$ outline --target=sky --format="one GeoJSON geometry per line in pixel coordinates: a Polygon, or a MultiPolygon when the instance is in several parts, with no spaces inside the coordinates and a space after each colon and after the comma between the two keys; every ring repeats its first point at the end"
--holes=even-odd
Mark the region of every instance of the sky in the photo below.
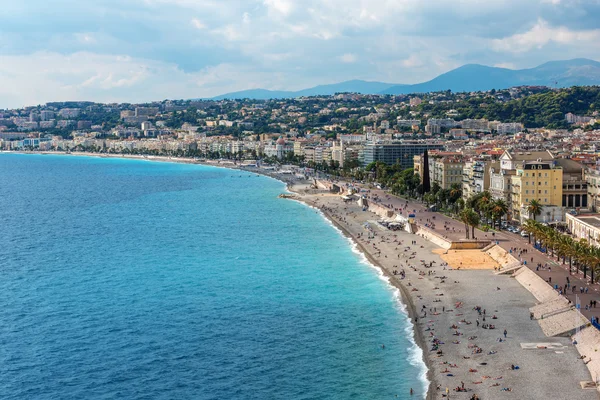
{"type": "Polygon", "coordinates": [[[196,0],[0,0],[0,109],[41,104],[51,101],[84,100],[103,102],[142,102],[155,100],[209,97],[234,91],[256,88],[294,90],[353,79],[399,83],[420,83],[464,64],[473,63],[517,69],[533,67],[548,61],[581,57],[600,59],[600,0],[196,0]]]}

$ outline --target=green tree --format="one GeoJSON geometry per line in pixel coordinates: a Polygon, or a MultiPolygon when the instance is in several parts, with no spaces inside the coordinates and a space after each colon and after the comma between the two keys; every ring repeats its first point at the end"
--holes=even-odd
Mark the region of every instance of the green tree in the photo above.
{"type": "Polygon", "coordinates": [[[500,227],[502,217],[506,215],[508,211],[508,207],[505,201],[501,199],[496,199],[498,200],[493,201],[490,206],[489,208],[492,216],[492,220],[497,223],[498,227],[500,227]]]}
{"type": "Polygon", "coordinates": [[[541,203],[537,200],[533,199],[528,203],[526,210],[527,209],[528,214],[533,217],[532,219],[536,220],[537,217],[541,215],[543,207],[541,203]]]}

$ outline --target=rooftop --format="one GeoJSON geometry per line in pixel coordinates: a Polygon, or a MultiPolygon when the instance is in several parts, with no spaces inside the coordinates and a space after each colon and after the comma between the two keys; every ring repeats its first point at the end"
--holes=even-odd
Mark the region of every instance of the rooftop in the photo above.
{"type": "Polygon", "coordinates": [[[576,215],[566,214],[571,218],[573,218],[578,220],[591,226],[598,228],[600,228],[600,214],[586,214],[576,215]]]}

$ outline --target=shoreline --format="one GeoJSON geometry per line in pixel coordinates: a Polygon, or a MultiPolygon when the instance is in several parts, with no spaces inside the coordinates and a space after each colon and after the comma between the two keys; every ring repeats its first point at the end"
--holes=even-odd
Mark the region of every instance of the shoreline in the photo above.
{"type": "Polygon", "coordinates": [[[412,264],[443,261],[431,250],[440,248],[418,235],[374,230],[376,238],[365,240],[363,222],[380,219],[376,215],[353,204],[342,204],[338,196],[321,191],[307,191],[308,183],[254,168],[241,168],[237,165],[205,162],[187,158],[161,157],[148,157],[132,155],[100,155],[91,153],[31,152],[8,152],[6,153],[68,155],[105,158],[116,158],[200,165],[240,170],[268,177],[284,183],[288,192],[294,193],[291,198],[319,211],[324,218],[354,245],[370,265],[378,270],[390,286],[399,292],[399,303],[406,310],[413,333],[411,342],[421,350],[420,359],[426,368],[427,390],[422,398],[428,399],[439,398],[444,388],[452,390],[458,382],[467,382],[469,393],[451,392],[451,398],[467,399],[475,393],[483,398],[553,398],[552,394],[560,392],[567,398],[598,399],[598,391],[585,391],[577,387],[580,381],[590,380],[588,370],[582,371],[580,359],[574,362],[577,351],[567,338],[545,337],[536,321],[523,321],[523,315],[529,315],[529,308],[537,303],[531,293],[514,279],[508,276],[496,277],[489,271],[460,271],[443,268],[438,264],[428,272],[448,274],[447,283],[440,290],[441,283],[434,280],[439,276],[426,277],[425,270],[416,269],[412,264]],[[509,350],[491,337],[483,344],[483,338],[477,339],[477,345],[497,352],[509,353],[492,364],[487,361],[494,359],[493,355],[472,355],[469,349],[465,356],[455,344],[461,343],[446,329],[451,324],[466,337],[469,330],[471,334],[494,334],[479,330],[479,317],[476,331],[474,325],[464,326],[465,317],[459,322],[457,317],[471,313],[472,318],[476,317],[469,308],[474,305],[486,307],[499,313],[508,322],[508,331],[520,330],[515,325],[528,325],[514,336],[522,343],[546,342],[561,346],[561,352],[525,350],[511,342],[509,350]],[[444,356],[429,351],[428,340],[433,337],[445,340],[444,356]],[[486,379],[500,374],[501,384],[511,390],[499,392],[498,383],[486,388],[483,384],[486,379]],[[396,265],[388,265],[398,256],[397,262],[406,263],[406,278],[400,278],[394,273],[396,265]],[[407,250],[398,255],[398,249],[404,243],[399,239],[415,241],[416,248],[408,247],[414,256],[409,259],[407,250]],[[479,368],[489,374],[474,382],[472,371],[477,372],[475,361],[486,360],[479,368]],[[448,370],[449,363],[475,365],[468,371],[448,370]],[[524,366],[518,374],[503,371],[512,363],[524,366]],[[432,310],[430,302],[437,302],[437,308],[444,306],[446,312],[428,315],[432,310]],[[568,361],[547,359],[554,357],[553,353],[568,354],[568,361]],[[463,300],[469,305],[460,311],[457,301],[462,304],[463,300]],[[508,290],[494,292],[497,284],[508,290]],[[553,376],[562,376],[563,382],[558,382],[553,376]],[[424,310],[426,318],[418,314],[424,310]],[[517,397],[508,394],[514,390],[517,397]],[[454,372],[444,376],[443,372],[454,372]]]}
{"type": "Polygon", "coordinates": [[[427,400],[434,398],[432,389],[437,383],[433,371],[431,361],[426,355],[427,345],[423,333],[413,322],[418,315],[414,301],[407,288],[394,278],[390,271],[382,266],[379,262],[347,228],[337,221],[328,212],[312,202],[304,196],[300,190],[295,190],[294,183],[255,168],[241,168],[233,163],[229,164],[202,162],[192,158],[172,157],[113,154],[100,154],[81,152],[20,152],[7,151],[3,153],[31,155],[53,155],[124,159],[185,164],[190,164],[235,170],[242,170],[273,179],[285,184],[286,190],[295,195],[294,200],[315,209],[350,242],[372,267],[378,270],[391,288],[398,290],[400,304],[405,310],[412,335],[409,339],[420,351],[420,361],[426,369],[425,373],[427,392],[423,398],[427,400]]]}
{"type": "MultiPolygon", "coordinates": [[[[355,238],[349,230],[333,218],[328,212],[304,199],[293,199],[319,211],[319,213],[337,229],[349,242],[355,246],[357,250],[373,268],[377,269],[385,279],[386,283],[392,288],[397,289],[400,297],[398,300],[404,308],[408,318],[409,326],[412,332],[412,343],[421,350],[420,359],[426,369],[426,381],[427,391],[424,399],[433,399],[432,389],[437,383],[433,374],[433,370],[430,359],[425,356],[427,345],[424,337],[422,333],[413,322],[418,315],[415,304],[407,288],[401,284],[398,280],[394,279],[394,275],[381,265],[377,259],[355,238]]],[[[301,195],[300,193],[295,191],[288,185],[288,190],[293,193],[301,195]]]]}

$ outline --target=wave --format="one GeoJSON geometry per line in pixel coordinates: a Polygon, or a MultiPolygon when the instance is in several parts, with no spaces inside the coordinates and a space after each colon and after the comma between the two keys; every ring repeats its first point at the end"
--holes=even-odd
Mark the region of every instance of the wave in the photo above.
{"type": "Polygon", "coordinates": [[[426,394],[429,388],[430,382],[427,376],[428,372],[428,368],[424,361],[424,353],[422,348],[416,343],[414,331],[416,328],[409,317],[406,304],[402,300],[402,296],[400,290],[390,282],[390,277],[386,276],[382,269],[371,262],[360,248],[358,243],[351,237],[345,235],[343,231],[318,208],[299,200],[293,199],[292,200],[300,203],[314,210],[337,232],[348,241],[352,252],[359,258],[359,262],[376,272],[378,278],[386,283],[387,288],[391,291],[397,311],[404,317],[406,324],[404,330],[407,338],[411,345],[408,349],[409,355],[407,359],[408,363],[419,370],[419,379],[423,386],[423,393],[426,394]]]}

